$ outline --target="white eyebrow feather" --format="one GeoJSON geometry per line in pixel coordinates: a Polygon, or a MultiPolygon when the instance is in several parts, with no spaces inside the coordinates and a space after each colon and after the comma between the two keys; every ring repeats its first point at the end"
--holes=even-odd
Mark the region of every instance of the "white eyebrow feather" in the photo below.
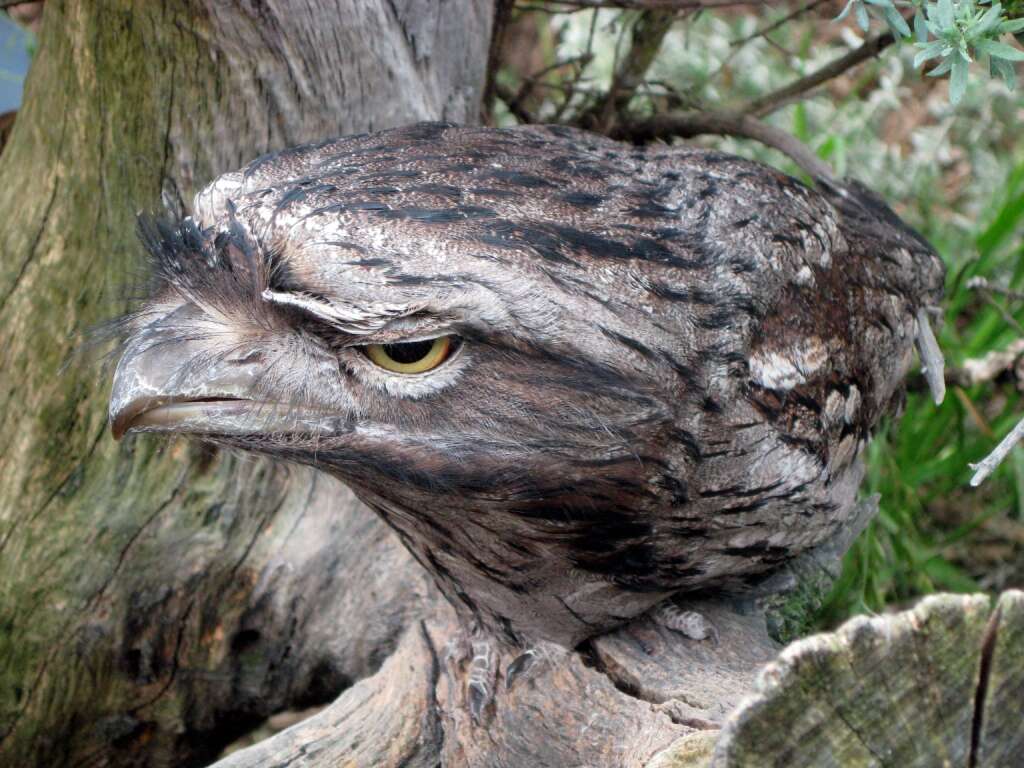
{"type": "Polygon", "coordinates": [[[346,333],[363,336],[377,332],[395,319],[412,314],[421,308],[407,304],[372,303],[358,306],[347,304],[341,305],[306,293],[274,291],[267,288],[261,295],[264,300],[274,305],[292,307],[314,316],[346,333]]]}

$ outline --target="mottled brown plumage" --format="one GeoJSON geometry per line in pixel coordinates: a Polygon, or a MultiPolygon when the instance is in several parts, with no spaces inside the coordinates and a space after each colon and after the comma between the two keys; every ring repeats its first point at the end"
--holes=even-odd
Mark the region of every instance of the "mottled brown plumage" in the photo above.
{"type": "Polygon", "coordinates": [[[114,430],[182,432],[320,468],[343,479],[390,524],[447,595],[467,626],[519,643],[548,640],[570,645],[635,616],[673,593],[704,589],[743,590],[835,533],[851,516],[861,471],[858,455],[911,365],[919,310],[935,306],[940,296],[943,268],[931,248],[870,192],[853,183],[821,183],[818,192],[766,166],[706,150],[663,147],[640,149],[564,128],[470,129],[432,124],[327,142],[271,155],[218,179],[197,197],[192,221],[142,227],[161,281],[150,302],[133,318],[110,404],[114,430]],[[440,367],[420,375],[389,373],[367,358],[365,347],[442,336],[453,335],[457,349],[440,367]]]}

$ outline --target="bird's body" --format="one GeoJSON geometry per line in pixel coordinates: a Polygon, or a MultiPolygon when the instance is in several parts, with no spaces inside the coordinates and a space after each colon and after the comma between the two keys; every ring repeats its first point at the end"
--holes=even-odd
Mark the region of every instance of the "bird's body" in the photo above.
{"type": "Polygon", "coordinates": [[[939,300],[943,268],[931,249],[872,194],[852,183],[813,190],[770,168],[716,152],[665,147],[640,149],[563,128],[467,129],[432,124],[333,141],[268,156],[215,182],[196,198],[195,223],[146,230],[162,282],[153,299],[135,318],[110,405],[115,430],[183,431],[317,467],[341,478],[391,525],[467,622],[515,642],[549,640],[569,645],[621,623],[675,592],[705,589],[741,590],[836,532],[851,516],[861,472],[857,454],[895,396],[912,361],[917,313],[939,300]],[[443,362],[421,373],[395,372],[376,364],[381,349],[403,365],[432,344],[443,362]]]}

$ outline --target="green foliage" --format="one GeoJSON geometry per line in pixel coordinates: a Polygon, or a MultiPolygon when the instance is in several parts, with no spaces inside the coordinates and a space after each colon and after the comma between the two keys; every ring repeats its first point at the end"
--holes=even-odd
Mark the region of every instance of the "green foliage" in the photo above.
{"type": "Polygon", "coordinates": [[[871,17],[880,18],[888,24],[893,33],[905,37],[909,37],[911,33],[909,26],[892,0],[849,0],[841,13],[835,20],[842,21],[853,11],[855,19],[862,30],[868,31],[870,24],[871,17]]]}
{"type": "Polygon", "coordinates": [[[988,56],[991,76],[1001,76],[1009,89],[1014,89],[1016,84],[1014,62],[1024,61],[1024,51],[999,40],[1003,35],[1024,30],[1024,19],[1008,20],[1003,16],[1001,4],[997,3],[986,9],[979,8],[973,0],[939,0],[918,10],[915,23],[920,51],[915,58],[915,66],[919,66],[926,61],[938,58],[940,63],[928,73],[931,77],[950,73],[950,101],[956,105],[960,102],[967,88],[969,63],[973,60],[988,56]],[[928,33],[934,36],[934,40],[928,41],[928,33]]]}
{"type": "MultiPolygon", "coordinates": [[[[914,61],[915,69],[930,60],[939,59],[939,63],[927,74],[933,77],[950,74],[949,98],[952,104],[959,104],[968,88],[970,62],[988,57],[990,76],[1001,77],[1010,91],[1016,87],[1015,62],[1024,61],[1024,51],[1001,40],[1005,35],[1024,31],[1024,18],[1016,18],[1024,12],[1024,4],[1013,2],[1006,8],[999,2],[989,5],[989,0],[939,0],[933,3],[922,0],[912,0],[898,4],[914,10],[913,21],[915,44],[920,50],[914,61]]],[[[850,0],[836,20],[840,21],[852,14],[861,30],[868,31],[872,17],[882,20],[897,38],[911,37],[911,29],[894,0],[850,0]]]]}

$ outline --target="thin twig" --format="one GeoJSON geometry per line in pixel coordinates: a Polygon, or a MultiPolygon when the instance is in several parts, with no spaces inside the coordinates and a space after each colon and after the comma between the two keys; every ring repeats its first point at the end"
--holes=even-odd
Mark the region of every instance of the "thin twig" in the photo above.
{"type": "MultiPolygon", "coordinates": [[[[557,61],[530,75],[523,77],[521,85],[513,95],[509,89],[504,88],[500,97],[514,115],[522,122],[536,122],[536,118],[524,105],[533,95],[538,86],[548,86],[540,80],[541,78],[561,68],[570,66],[574,68],[573,82],[578,82],[584,69],[593,59],[593,54],[588,52],[580,55],[557,61]]],[[[552,122],[559,121],[557,116],[552,122]]]]}
{"type": "Polygon", "coordinates": [[[793,59],[797,56],[795,53],[789,50],[784,46],[770,38],[765,37],[765,42],[788,59],[793,59]]]}
{"type": "Polygon", "coordinates": [[[617,63],[607,94],[579,117],[576,122],[584,127],[604,132],[618,114],[624,113],[658,52],[665,37],[676,19],[675,12],[653,11],[644,11],[632,26],[630,47],[617,63]]]}
{"type": "Polygon", "coordinates": [[[976,487],[982,483],[998,466],[1006,457],[1012,449],[1024,436],[1024,419],[1021,419],[1011,431],[997,446],[993,451],[980,462],[969,464],[970,468],[976,471],[969,482],[972,487],[976,487]]]}
{"type": "Polygon", "coordinates": [[[532,124],[537,122],[535,117],[522,103],[522,98],[505,85],[496,82],[493,87],[496,97],[504,103],[511,114],[515,116],[521,123],[532,124]]]}
{"type": "Polygon", "coordinates": [[[753,139],[778,150],[789,157],[812,178],[820,178],[831,181],[834,177],[833,169],[816,155],[805,145],[788,133],[747,115],[735,113],[694,111],[686,113],[671,113],[613,125],[609,133],[612,137],[642,143],[654,140],[666,140],[672,138],[686,138],[707,134],[725,135],[753,139]]]}
{"type": "Polygon", "coordinates": [[[789,22],[829,1],[827,0],[811,0],[811,1],[773,22],[745,37],[735,40],[730,43],[731,47],[736,48],[741,47],[758,38],[764,37],[789,22]]]}
{"type": "Polygon", "coordinates": [[[503,58],[503,52],[505,33],[510,20],[515,0],[496,0],[489,52],[486,71],[484,91],[481,102],[481,116],[483,124],[492,124],[492,117],[494,100],[497,95],[497,73],[503,58]]]}
{"type": "Polygon", "coordinates": [[[584,67],[590,63],[593,59],[593,54],[588,51],[579,55],[556,61],[540,70],[523,78],[525,82],[537,82],[543,77],[558,69],[563,67],[580,65],[584,67]]]}
{"type": "MultiPolygon", "coordinates": [[[[574,78],[568,83],[569,87],[563,91],[564,96],[562,101],[557,107],[552,122],[560,122],[564,114],[569,107],[586,70],[586,66],[577,67],[574,78]]],[[[595,9],[591,13],[591,17],[588,32],[587,43],[583,54],[591,60],[593,57],[593,47],[596,34],[599,11],[595,9]]]]}
{"type": "Polygon", "coordinates": [[[729,51],[709,77],[708,81],[714,80],[729,66],[735,57],[746,45],[754,40],[762,37],[771,44],[773,42],[766,36],[781,26],[827,1],[828,0],[813,0],[798,9],[784,16],[775,22],[757,30],[748,36],[731,41],[729,51]]]}
{"type": "Polygon", "coordinates": [[[1024,292],[1018,291],[993,284],[986,278],[981,276],[977,276],[969,279],[966,284],[967,289],[983,290],[1003,296],[1014,301],[1024,301],[1024,292]]]}
{"type": "Polygon", "coordinates": [[[944,362],[942,354],[930,325],[925,308],[920,308],[916,315],[918,329],[915,341],[922,366],[922,370],[936,405],[940,405],[944,401],[945,393],[944,362]]]}
{"type": "Polygon", "coordinates": [[[1016,331],[1019,335],[1024,336],[1024,327],[1017,320],[995,297],[991,288],[987,286],[983,287],[976,282],[968,286],[973,288],[981,295],[982,299],[999,313],[1005,323],[1016,331]]]}
{"type": "Polygon", "coordinates": [[[757,117],[763,117],[790,103],[795,99],[800,98],[818,86],[842,74],[876,55],[894,42],[895,38],[891,32],[887,32],[866,41],[859,47],[813,72],[777,90],[752,100],[742,107],[738,111],[757,117]]]}

